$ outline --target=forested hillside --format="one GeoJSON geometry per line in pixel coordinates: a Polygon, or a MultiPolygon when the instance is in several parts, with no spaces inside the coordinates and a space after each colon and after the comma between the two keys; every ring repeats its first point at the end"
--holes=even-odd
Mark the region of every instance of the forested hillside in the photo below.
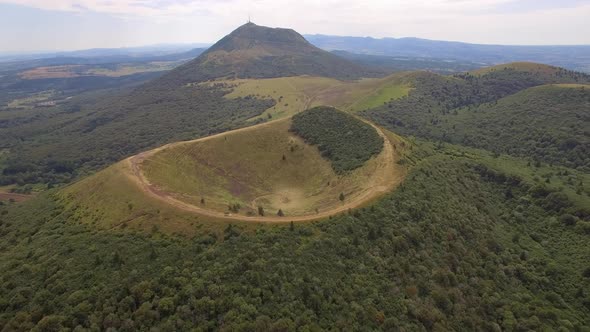
{"type": "Polygon", "coordinates": [[[576,85],[590,83],[590,76],[553,67],[533,64],[512,64],[477,72],[445,77],[428,73],[416,73],[414,87],[408,96],[386,103],[381,107],[369,110],[364,113],[369,118],[401,134],[451,142],[488,149],[497,152],[574,167],[587,167],[588,142],[584,124],[588,122],[588,88],[576,85]],[[569,86],[552,86],[530,89],[535,86],[570,82],[569,86]]]}
{"type": "Polygon", "coordinates": [[[64,105],[49,109],[37,109],[15,113],[0,113],[0,140],[4,149],[8,149],[9,153],[0,177],[1,184],[51,183],[61,183],[68,182],[82,174],[99,169],[140,151],[174,141],[185,140],[220,132],[244,125],[246,120],[260,114],[275,103],[269,100],[248,98],[227,99],[222,97],[228,92],[222,87],[214,86],[210,87],[203,86],[159,91],[139,89],[121,93],[105,92],[77,98],[64,105]]]}
{"type": "Polygon", "coordinates": [[[590,140],[587,127],[590,120],[590,86],[556,86],[551,85],[528,89],[511,96],[475,107],[462,108],[436,118],[432,123],[429,137],[455,143],[481,148],[499,153],[505,153],[529,159],[532,163],[545,162],[590,171],[590,140]]]}
{"type": "Polygon", "coordinates": [[[77,224],[48,193],[30,202],[3,208],[0,217],[1,251],[0,324],[6,330],[58,330],[64,328],[118,329],[122,331],[147,330],[156,327],[165,330],[247,330],[278,331],[340,328],[344,330],[376,329],[531,330],[582,329],[590,324],[590,268],[588,264],[590,223],[581,219],[578,205],[557,191],[488,166],[493,158],[485,153],[451,147],[431,149],[429,144],[421,143],[413,147],[414,155],[405,161],[415,166],[402,187],[373,206],[313,224],[298,224],[282,227],[228,225],[222,233],[202,232],[194,238],[163,236],[155,229],[151,235],[120,231],[98,231],[91,226],[77,224]]]}

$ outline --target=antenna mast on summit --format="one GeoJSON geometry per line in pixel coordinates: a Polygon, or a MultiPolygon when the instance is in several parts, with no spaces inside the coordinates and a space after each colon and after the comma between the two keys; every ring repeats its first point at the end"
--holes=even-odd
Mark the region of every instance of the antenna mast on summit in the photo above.
{"type": "Polygon", "coordinates": [[[248,16],[248,23],[251,23],[250,13],[248,16]]]}

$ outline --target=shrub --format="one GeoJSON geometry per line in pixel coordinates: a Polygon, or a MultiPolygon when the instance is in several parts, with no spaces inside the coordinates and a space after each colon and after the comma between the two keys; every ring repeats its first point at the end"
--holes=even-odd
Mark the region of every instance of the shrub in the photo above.
{"type": "Polygon", "coordinates": [[[573,226],[576,224],[577,220],[578,219],[574,216],[570,214],[562,214],[560,218],[560,222],[568,226],[573,226]]]}

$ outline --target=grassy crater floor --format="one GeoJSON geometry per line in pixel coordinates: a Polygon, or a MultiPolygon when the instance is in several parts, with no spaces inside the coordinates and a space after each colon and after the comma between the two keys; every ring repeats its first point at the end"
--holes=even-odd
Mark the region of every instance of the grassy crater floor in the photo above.
{"type": "Polygon", "coordinates": [[[389,190],[401,172],[394,160],[397,156],[388,137],[385,141],[386,148],[381,153],[367,161],[364,166],[342,175],[335,174],[329,161],[322,157],[316,147],[306,144],[302,139],[289,131],[291,120],[285,119],[194,141],[175,144],[155,151],[141,161],[141,174],[156,194],[168,197],[196,208],[232,216],[259,217],[259,207],[263,208],[266,217],[277,216],[279,209],[287,217],[314,215],[333,210],[346,210],[348,205],[374,196],[379,192],[389,190]]]}

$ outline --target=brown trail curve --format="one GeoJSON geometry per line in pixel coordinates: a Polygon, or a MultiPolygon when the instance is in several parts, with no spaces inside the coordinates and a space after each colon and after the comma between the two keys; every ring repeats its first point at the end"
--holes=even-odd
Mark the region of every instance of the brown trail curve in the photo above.
{"type": "Polygon", "coordinates": [[[171,193],[162,190],[148,181],[141,169],[142,162],[162,150],[185,144],[205,141],[239,132],[244,132],[254,130],[271,125],[279,121],[288,121],[290,118],[285,118],[221,133],[189,141],[171,143],[136,155],[128,158],[124,161],[127,165],[126,174],[137,186],[145,194],[184,211],[223,220],[234,221],[245,221],[269,223],[275,223],[302,222],[322,219],[360,207],[395,188],[404,178],[404,172],[396,168],[394,149],[389,139],[380,128],[370,122],[363,119],[359,119],[372,126],[383,139],[384,145],[382,152],[383,160],[380,166],[373,175],[379,179],[378,185],[369,188],[349,201],[344,202],[340,206],[314,214],[290,217],[268,216],[253,216],[233,215],[211,210],[181,201],[173,197],[171,193]]]}

